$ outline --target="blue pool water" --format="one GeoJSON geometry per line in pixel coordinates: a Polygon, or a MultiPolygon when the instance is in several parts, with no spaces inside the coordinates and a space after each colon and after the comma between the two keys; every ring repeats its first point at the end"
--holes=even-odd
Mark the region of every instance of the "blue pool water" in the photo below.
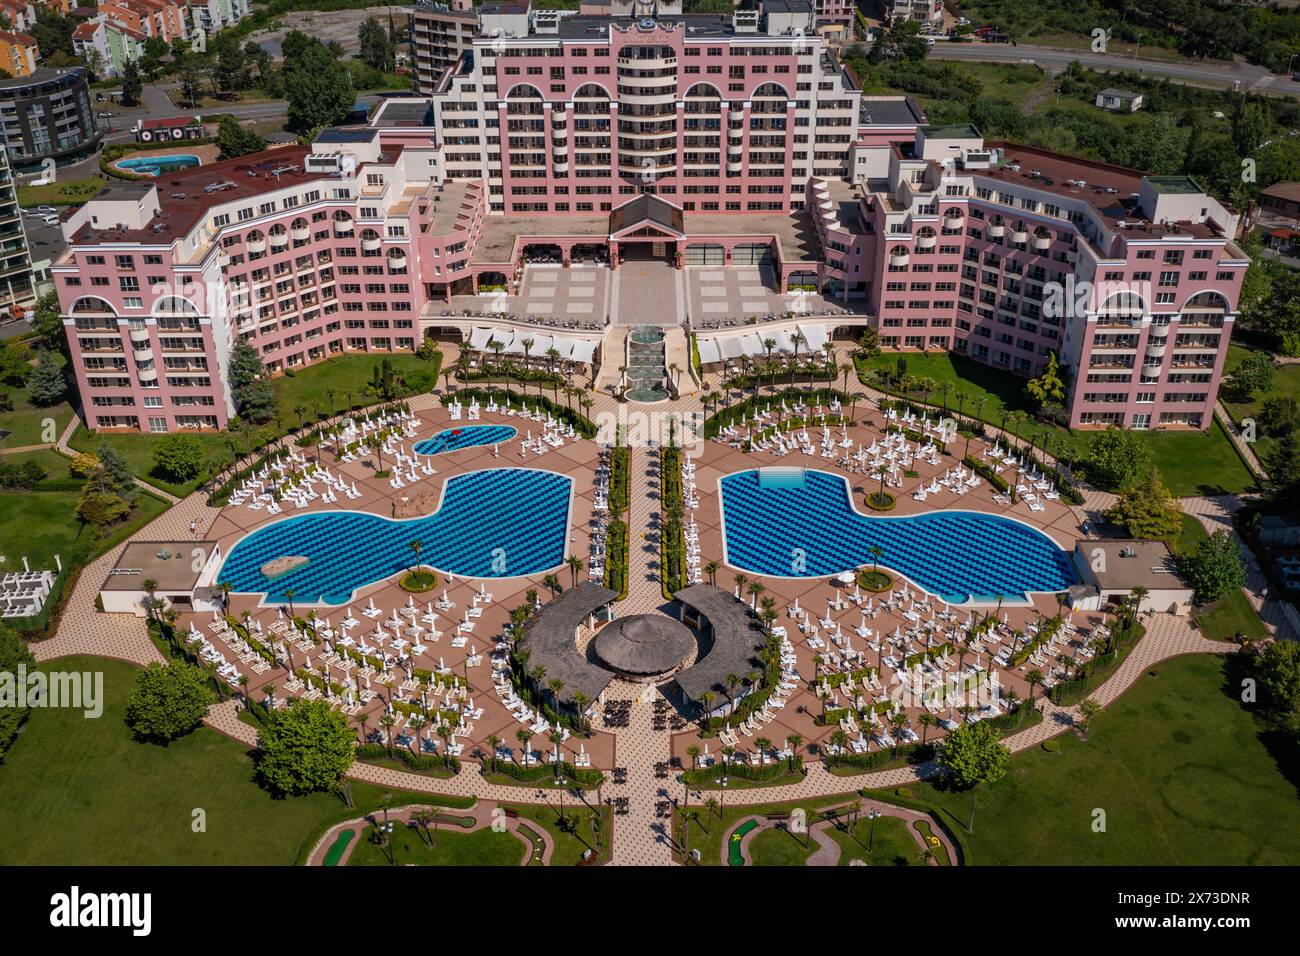
{"type": "Polygon", "coordinates": [[[430,456],[470,447],[499,444],[510,440],[517,435],[517,430],[511,425],[470,425],[446,429],[429,438],[414,444],[413,451],[417,454],[430,456]]]}
{"type": "Polygon", "coordinates": [[[875,517],[859,514],[853,507],[848,483],[841,476],[814,470],[805,471],[802,482],[763,482],[758,469],[731,474],[720,480],[727,562],[743,571],[779,577],[826,577],[872,563],[871,546],[883,549],[880,564],[896,571],[949,603],[1024,597],[1027,592],[1058,592],[1077,582],[1069,554],[1036,529],[1005,517],[967,511],[939,511],[905,517],[875,517]]]}
{"type": "Polygon", "coordinates": [[[158,176],[165,173],[196,167],[200,165],[198,156],[186,154],[174,154],[155,157],[139,157],[121,160],[115,164],[118,168],[131,172],[154,176],[158,176]]]}
{"type": "Polygon", "coordinates": [[[410,542],[422,541],[419,563],[462,577],[497,578],[536,574],[563,564],[573,480],[555,472],[509,468],[471,472],[448,479],[439,510],[422,518],[397,520],[362,512],[340,511],[318,512],[280,520],[260,528],[239,542],[227,557],[217,580],[230,582],[236,592],[265,593],[267,604],[287,603],[286,591],[293,589],[295,603],[345,604],[357,589],[409,568],[416,561],[410,542]],[[271,579],[260,570],[276,557],[308,557],[309,563],[271,579]]]}

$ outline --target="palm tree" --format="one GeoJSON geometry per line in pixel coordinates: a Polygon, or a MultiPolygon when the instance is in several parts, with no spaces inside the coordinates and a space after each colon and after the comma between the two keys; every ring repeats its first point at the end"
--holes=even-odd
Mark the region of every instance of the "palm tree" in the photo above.
{"type": "MultiPolygon", "coordinates": [[[[900,730],[909,723],[908,718],[905,712],[901,710],[891,715],[889,719],[896,731],[902,731],[900,730]]],[[[894,741],[893,753],[896,757],[900,746],[901,733],[893,737],[894,741]]]]}
{"type": "Polygon", "coordinates": [[[802,736],[796,733],[788,735],[787,742],[791,751],[789,762],[789,768],[792,773],[795,768],[795,762],[798,758],[798,754],[799,748],[803,742],[802,736]]]}
{"type": "Polygon", "coordinates": [[[1133,609],[1135,614],[1139,613],[1143,601],[1149,593],[1149,589],[1140,585],[1132,588],[1130,597],[1131,597],[1133,609]]]}
{"type": "Polygon", "coordinates": [[[558,593],[562,588],[557,574],[553,573],[548,573],[543,580],[543,586],[554,593],[558,593]]]}
{"type": "Polygon", "coordinates": [[[755,606],[756,600],[765,590],[765,586],[756,580],[748,585],[747,590],[751,597],[751,607],[755,606]]]}
{"type": "Polygon", "coordinates": [[[696,769],[698,766],[698,760],[701,753],[701,748],[697,745],[693,744],[687,748],[688,757],[689,755],[691,762],[691,769],[696,769]]]}
{"type": "Polygon", "coordinates": [[[532,749],[531,746],[532,734],[530,730],[524,728],[517,731],[515,735],[521,746],[522,754],[523,758],[521,762],[526,765],[527,761],[532,749]]]}
{"type": "Polygon", "coordinates": [[[574,692],[571,697],[572,702],[578,716],[579,726],[579,732],[585,734],[587,731],[587,723],[586,710],[587,706],[590,702],[590,698],[580,690],[574,692]]]}
{"type": "Polygon", "coordinates": [[[884,553],[883,549],[880,545],[872,544],[868,550],[873,560],[873,573],[878,572],[878,564],[884,553]]]}
{"type": "Polygon", "coordinates": [[[554,678],[548,682],[548,686],[551,691],[556,708],[559,709],[561,705],[560,694],[566,682],[559,678],[554,678]]]}
{"type": "MultiPolygon", "coordinates": [[[[849,739],[847,732],[841,728],[837,728],[830,736],[830,741],[837,749],[841,751],[847,746],[849,739]]],[[[833,760],[838,761],[838,754],[833,760]]]]}
{"type": "Polygon", "coordinates": [[[295,616],[293,601],[297,591],[291,587],[285,589],[284,594],[286,602],[289,608],[289,612],[291,623],[295,616]]]}
{"type": "Polygon", "coordinates": [[[158,583],[154,578],[149,578],[142,581],[142,586],[147,596],[145,604],[148,619],[156,623],[157,622],[156,609],[156,592],[158,587],[158,583]]]}
{"type": "Polygon", "coordinates": [[[424,727],[427,721],[423,715],[417,714],[409,718],[407,726],[413,730],[411,745],[412,754],[419,756],[419,746],[420,730],[424,727]]]}
{"type": "Polygon", "coordinates": [[[573,587],[577,587],[577,575],[583,570],[584,566],[583,560],[575,555],[571,555],[567,560],[566,563],[571,573],[571,583],[573,587]]]}
{"type": "Polygon", "coordinates": [[[449,740],[452,729],[446,722],[441,722],[437,727],[436,731],[442,741],[443,747],[444,764],[449,770],[451,766],[451,756],[449,752],[449,740]]]}
{"type": "Polygon", "coordinates": [[[748,580],[746,575],[738,572],[733,579],[736,585],[736,591],[737,597],[743,595],[745,586],[748,580]]]}
{"type": "Polygon", "coordinates": [[[1034,693],[1035,687],[1043,681],[1043,675],[1041,671],[1037,669],[1033,669],[1028,672],[1025,677],[1030,689],[1030,694],[1028,702],[1032,706],[1034,699],[1034,693]]]}
{"type": "Polygon", "coordinates": [[[922,727],[922,747],[926,744],[929,728],[937,724],[936,718],[928,712],[922,712],[919,716],[918,720],[922,727]]]}
{"type": "Polygon", "coordinates": [[[393,728],[396,723],[396,718],[390,713],[386,711],[381,715],[379,722],[380,725],[386,733],[387,741],[387,750],[390,757],[393,755],[393,728]]]}
{"type": "MultiPolygon", "coordinates": [[[[531,350],[536,342],[530,337],[520,341],[525,353],[525,364],[524,375],[530,373],[530,356],[531,350]]],[[[523,384],[523,389],[526,395],[527,383],[526,377],[523,384]]],[[[541,390],[539,385],[539,395],[541,390]]]]}
{"type": "Polygon", "coordinates": [[[728,691],[729,704],[734,707],[735,693],[735,688],[740,682],[740,678],[736,675],[732,673],[728,673],[723,679],[728,691]]]}
{"type": "Polygon", "coordinates": [[[712,586],[716,586],[716,574],[720,567],[720,563],[714,559],[705,564],[704,569],[705,573],[709,576],[709,581],[712,586]]]}
{"type": "Polygon", "coordinates": [[[410,542],[409,546],[415,557],[415,561],[414,566],[408,569],[413,575],[420,562],[420,557],[424,543],[419,539],[415,539],[410,542]]]}
{"type": "Polygon", "coordinates": [[[238,679],[238,683],[243,693],[245,710],[251,713],[251,704],[248,693],[249,677],[245,674],[241,673],[238,679]]]}
{"type": "Polygon", "coordinates": [[[701,710],[701,728],[707,730],[713,703],[716,698],[716,694],[711,691],[705,691],[700,694],[701,710]]]}

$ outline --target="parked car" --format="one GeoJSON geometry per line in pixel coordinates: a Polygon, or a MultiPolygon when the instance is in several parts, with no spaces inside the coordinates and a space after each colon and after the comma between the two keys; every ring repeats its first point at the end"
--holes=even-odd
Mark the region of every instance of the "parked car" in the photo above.
{"type": "Polygon", "coordinates": [[[41,217],[44,225],[51,226],[58,226],[60,223],[60,219],[58,215],[45,215],[41,217]]]}
{"type": "Polygon", "coordinates": [[[99,111],[95,114],[97,119],[112,119],[118,115],[109,111],[99,111]]]}
{"type": "Polygon", "coordinates": [[[57,215],[58,211],[57,207],[49,205],[41,205],[36,208],[36,212],[43,215],[57,215]]]}

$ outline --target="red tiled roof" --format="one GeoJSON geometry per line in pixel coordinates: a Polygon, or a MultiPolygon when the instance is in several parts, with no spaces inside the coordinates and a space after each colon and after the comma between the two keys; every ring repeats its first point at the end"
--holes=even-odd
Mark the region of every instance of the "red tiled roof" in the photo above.
{"type": "Polygon", "coordinates": [[[1279,182],[1262,190],[1262,195],[1294,202],[1300,202],[1300,182],[1279,182]]]}

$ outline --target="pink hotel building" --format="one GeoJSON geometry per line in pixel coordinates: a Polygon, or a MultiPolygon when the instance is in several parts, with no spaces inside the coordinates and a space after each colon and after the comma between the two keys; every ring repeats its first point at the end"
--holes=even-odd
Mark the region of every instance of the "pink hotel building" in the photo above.
{"type": "MultiPolygon", "coordinates": [[[[472,46],[423,99],[388,99],[364,129],[326,130],[311,147],[274,150],[145,181],[113,183],[65,220],[68,248],[52,267],[89,426],[150,431],[223,427],[233,413],[225,365],[235,341],[252,343],[273,373],[344,353],[412,351],[425,335],[470,334],[472,326],[510,322],[449,309],[453,296],[473,296],[480,281],[514,285],[523,263],[540,248],[562,262],[603,251],[615,272],[626,258],[661,258],[674,267],[758,265],[776,287],[810,283],[849,312],[815,317],[825,334],[852,337],[871,324],[889,349],[949,349],[1022,375],[1036,374],[1054,351],[1071,377],[1069,413],[1074,426],[1208,427],[1247,259],[1233,243],[1237,217],[1187,178],[1153,176],[1007,143],[986,142],[970,127],[932,127],[909,98],[863,96],[817,30],[836,19],[806,0],[768,0],[760,11],[686,17],[664,3],[620,1],[585,12],[532,11],[523,2],[482,6],[472,46]]],[[[800,316],[735,323],[694,315],[680,307],[705,365],[762,351],[762,337],[788,344],[800,316]]],[[[570,341],[573,356],[597,360],[616,343],[613,323],[570,341]]]]}

